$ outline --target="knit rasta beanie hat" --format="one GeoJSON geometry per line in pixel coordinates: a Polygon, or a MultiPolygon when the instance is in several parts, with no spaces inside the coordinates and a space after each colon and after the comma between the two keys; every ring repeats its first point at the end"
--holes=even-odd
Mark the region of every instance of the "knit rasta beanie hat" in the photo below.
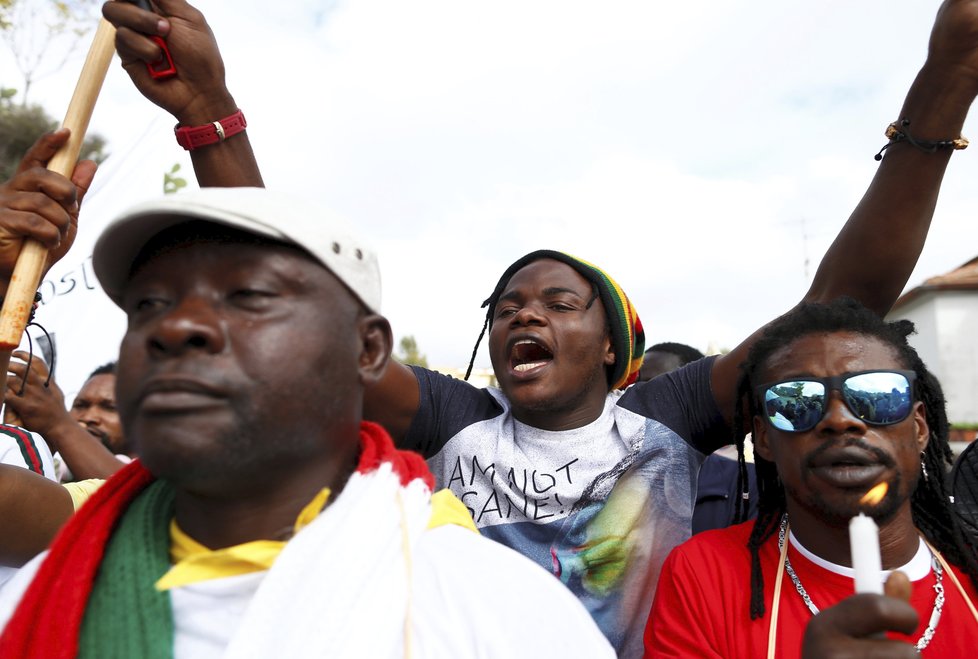
{"type": "Polygon", "coordinates": [[[610,330],[612,344],[615,354],[615,361],[608,373],[609,390],[622,389],[635,382],[643,360],[645,344],[644,333],[641,321],[634,307],[619,285],[605,272],[591,263],[562,252],[550,250],[537,250],[526,255],[516,261],[506,269],[489,298],[481,305],[488,308],[485,324],[474,349],[466,376],[470,374],[478,346],[485,333],[491,326],[497,302],[512,276],[530,263],[544,259],[551,259],[567,264],[595,287],[602,303],[610,330]]]}

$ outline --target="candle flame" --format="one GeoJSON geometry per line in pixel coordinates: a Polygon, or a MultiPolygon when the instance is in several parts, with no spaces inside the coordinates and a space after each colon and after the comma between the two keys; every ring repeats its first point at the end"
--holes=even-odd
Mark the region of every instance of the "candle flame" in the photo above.
{"type": "Polygon", "coordinates": [[[860,500],[860,504],[871,505],[877,505],[884,497],[888,490],[888,484],[885,482],[881,482],[869,490],[860,500]]]}

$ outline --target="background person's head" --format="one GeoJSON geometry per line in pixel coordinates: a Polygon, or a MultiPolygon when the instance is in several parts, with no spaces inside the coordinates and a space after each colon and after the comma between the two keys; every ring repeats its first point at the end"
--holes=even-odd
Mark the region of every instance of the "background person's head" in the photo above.
{"type": "Polygon", "coordinates": [[[705,355],[697,349],[682,343],[672,342],[663,342],[651,346],[645,353],[638,377],[638,381],[646,381],[664,373],[670,372],[695,361],[702,359],[705,355]]]}
{"type": "Polygon", "coordinates": [[[75,397],[69,412],[70,416],[91,434],[101,441],[104,446],[115,454],[131,455],[131,448],[124,435],[120,421],[116,401],[116,362],[113,361],[98,367],[91,373],[75,397]]]}
{"type": "Polygon", "coordinates": [[[379,377],[391,353],[390,325],[374,312],[380,303],[379,273],[374,255],[332,216],[287,197],[251,189],[209,189],[137,206],[108,227],[97,243],[92,263],[107,293],[129,316],[118,365],[118,401],[123,427],[146,466],[155,474],[200,492],[225,494],[309,479],[341,487],[357,458],[363,386],[379,377]]]}

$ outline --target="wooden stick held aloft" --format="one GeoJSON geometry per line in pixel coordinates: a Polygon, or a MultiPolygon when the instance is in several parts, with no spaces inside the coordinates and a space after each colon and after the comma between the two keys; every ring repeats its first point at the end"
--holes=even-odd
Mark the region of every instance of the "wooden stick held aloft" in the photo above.
{"type": "MultiPolygon", "coordinates": [[[[63,126],[71,130],[70,138],[48,164],[48,169],[69,178],[74,170],[95,104],[114,52],[115,28],[105,20],[101,19],[64,119],[63,126]]],[[[9,364],[10,354],[19,344],[28,321],[35,294],[41,278],[47,258],[47,250],[38,242],[26,239],[18,257],[0,312],[0,365],[4,374],[9,364]]],[[[2,396],[6,378],[0,379],[0,401],[2,396]]]]}

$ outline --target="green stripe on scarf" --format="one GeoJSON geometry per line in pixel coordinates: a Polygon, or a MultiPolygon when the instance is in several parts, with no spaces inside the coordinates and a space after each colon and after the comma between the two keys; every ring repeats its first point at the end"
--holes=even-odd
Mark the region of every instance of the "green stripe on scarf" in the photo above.
{"type": "Polygon", "coordinates": [[[79,658],[87,659],[169,659],[173,657],[174,625],[169,593],[156,591],[154,584],[170,568],[169,553],[169,525],[174,513],[172,486],[163,481],[156,481],[147,487],[127,509],[109,543],[93,588],[84,617],[79,642],[79,658]]]}

